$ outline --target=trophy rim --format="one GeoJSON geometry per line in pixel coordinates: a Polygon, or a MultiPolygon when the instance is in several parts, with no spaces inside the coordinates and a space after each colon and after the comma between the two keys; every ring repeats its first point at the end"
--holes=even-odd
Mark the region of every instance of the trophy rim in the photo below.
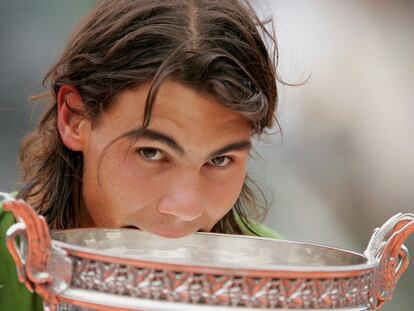
{"type": "Polygon", "coordinates": [[[167,270],[198,273],[233,275],[243,275],[255,277],[326,277],[330,278],[335,277],[353,277],[367,274],[378,266],[378,262],[368,258],[364,254],[335,247],[313,243],[307,243],[290,240],[276,240],[271,238],[230,234],[197,232],[192,235],[206,235],[224,237],[229,239],[242,240],[250,239],[255,240],[264,240],[277,243],[292,244],[300,246],[316,247],[322,249],[349,255],[364,261],[363,263],[340,265],[323,265],[317,266],[276,264],[272,265],[268,265],[264,268],[260,267],[233,267],[223,264],[215,264],[182,263],[171,261],[165,259],[155,260],[138,259],[136,255],[123,254],[115,256],[107,253],[105,250],[100,250],[85,246],[73,244],[55,239],[55,235],[88,232],[114,232],[114,233],[135,231],[138,229],[122,228],[79,228],[77,229],[55,230],[51,234],[53,244],[66,250],[69,255],[86,259],[131,266],[163,270],[167,270]]]}

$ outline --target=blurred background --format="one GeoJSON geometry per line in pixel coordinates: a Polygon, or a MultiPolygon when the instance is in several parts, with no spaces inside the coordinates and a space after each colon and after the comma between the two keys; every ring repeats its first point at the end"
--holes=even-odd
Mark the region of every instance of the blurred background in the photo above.
{"type": "MultiPolygon", "coordinates": [[[[280,85],[279,119],[284,132],[283,139],[277,133],[257,143],[257,150],[261,157],[248,163],[251,174],[272,198],[271,208],[265,223],[290,239],[330,245],[360,252],[364,250],[372,233],[372,229],[383,224],[389,217],[398,212],[414,212],[414,86],[414,1],[402,0],[389,1],[381,0],[360,1],[318,0],[311,1],[287,0],[251,0],[263,16],[273,15],[278,39],[280,58],[279,73],[286,82],[297,83],[309,79],[303,86],[292,87],[280,85]]],[[[42,106],[28,102],[28,96],[42,92],[41,78],[62,50],[70,30],[88,11],[95,1],[89,0],[39,0],[35,1],[13,0],[0,0],[0,191],[19,189],[17,157],[20,140],[37,122],[42,106]]],[[[414,310],[414,266],[413,262],[400,281],[392,302],[385,306],[383,310],[414,310]]],[[[414,254],[414,237],[405,244],[414,254]]]]}

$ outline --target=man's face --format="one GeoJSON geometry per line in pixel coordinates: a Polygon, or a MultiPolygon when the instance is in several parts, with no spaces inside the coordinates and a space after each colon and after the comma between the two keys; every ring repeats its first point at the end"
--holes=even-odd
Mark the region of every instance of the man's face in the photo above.
{"type": "Polygon", "coordinates": [[[178,83],[167,80],[160,88],[154,108],[150,124],[145,134],[137,139],[133,137],[118,139],[109,148],[105,148],[118,137],[141,127],[143,117],[145,100],[149,86],[145,85],[137,89],[123,92],[112,107],[99,118],[97,122],[85,130],[82,151],[84,156],[83,197],[85,205],[81,212],[82,226],[115,227],[136,227],[162,236],[174,238],[184,236],[197,231],[209,231],[233,206],[239,196],[246,172],[246,163],[250,145],[251,127],[243,117],[220,106],[215,100],[178,83]]]}

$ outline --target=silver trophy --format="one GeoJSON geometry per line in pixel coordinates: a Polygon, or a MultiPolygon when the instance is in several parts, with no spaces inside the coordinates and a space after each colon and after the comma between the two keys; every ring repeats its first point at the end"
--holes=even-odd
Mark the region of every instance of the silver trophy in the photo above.
{"type": "Polygon", "coordinates": [[[380,228],[375,229],[364,254],[319,245],[254,237],[206,233],[196,233],[180,239],[168,239],[133,229],[106,229],[98,228],[57,231],[50,233],[46,221],[23,201],[10,198],[4,204],[4,209],[13,213],[17,221],[7,232],[7,246],[16,264],[19,280],[25,284],[29,290],[37,292],[44,300],[45,310],[159,310],[202,311],[279,309],[325,309],[368,310],[377,309],[391,299],[397,282],[408,266],[408,249],[402,244],[414,230],[414,214],[398,214],[391,218],[380,228]]]}

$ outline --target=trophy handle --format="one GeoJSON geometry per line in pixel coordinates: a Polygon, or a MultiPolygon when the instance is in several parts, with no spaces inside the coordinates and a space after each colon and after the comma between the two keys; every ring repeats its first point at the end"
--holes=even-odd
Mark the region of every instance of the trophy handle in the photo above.
{"type": "Polygon", "coordinates": [[[5,197],[3,204],[3,209],[13,214],[17,222],[8,229],[6,235],[6,245],[16,265],[19,281],[25,284],[29,291],[38,293],[48,302],[55,304],[56,300],[56,296],[51,289],[52,282],[52,278],[48,271],[48,265],[52,258],[51,240],[47,223],[44,217],[40,216],[26,203],[22,200],[16,200],[10,197],[5,197]]]}
{"type": "Polygon", "coordinates": [[[372,307],[379,308],[385,303],[391,300],[397,283],[400,278],[407,268],[409,263],[409,253],[407,248],[403,244],[410,234],[414,232],[414,214],[408,213],[399,213],[391,218],[381,227],[375,229],[366,249],[364,253],[367,258],[372,262],[379,262],[378,270],[376,272],[374,285],[372,291],[372,307]]]}

